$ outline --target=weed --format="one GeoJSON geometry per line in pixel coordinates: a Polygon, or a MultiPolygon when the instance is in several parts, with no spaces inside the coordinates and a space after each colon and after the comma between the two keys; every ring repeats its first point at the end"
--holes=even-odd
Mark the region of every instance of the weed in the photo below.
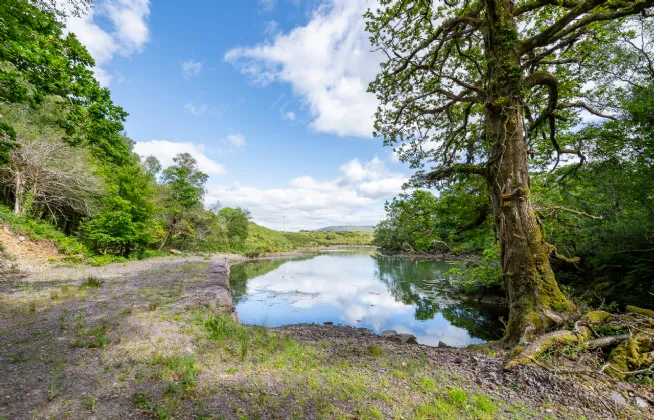
{"type": "Polygon", "coordinates": [[[239,329],[238,338],[238,342],[240,353],[241,360],[245,360],[247,356],[248,352],[249,341],[250,337],[249,332],[246,328],[239,329]]]}
{"type": "Polygon", "coordinates": [[[27,361],[31,359],[31,357],[20,350],[19,352],[13,353],[8,355],[7,358],[8,359],[13,363],[17,363],[27,361]]]}
{"type": "Polygon", "coordinates": [[[92,413],[95,413],[96,408],[97,398],[93,395],[92,395],[85,397],[82,401],[82,406],[87,410],[92,413]]]}
{"type": "Polygon", "coordinates": [[[101,288],[104,282],[101,280],[97,278],[93,277],[89,277],[81,284],[80,288],[101,288]]]}
{"type": "Polygon", "coordinates": [[[91,328],[87,328],[85,324],[84,316],[81,312],[75,315],[76,323],[76,333],[74,342],[72,344],[73,347],[80,348],[84,347],[89,348],[102,348],[110,343],[110,339],[106,336],[108,328],[104,323],[99,326],[91,328]]]}
{"type": "Polygon", "coordinates": [[[436,390],[437,386],[436,380],[433,377],[425,375],[420,378],[417,382],[417,386],[416,386],[419,391],[425,393],[430,393],[436,390]]]}
{"type": "Polygon", "coordinates": [[[48,399],[51,401],[57,396],[60,390],[60,383],[63,377],[58,371],[57,367],[53,367],[51,371],[49,388],[48,391],[48,399]]]}
{"type": "Polygon", "coordinates": [[[459,406],[464,406],[466,405],[467,397],[467,393],[461,389],[453,388],[449,390],[448,391],[448,395],[452,403],[453,404],[459,406]]]}
{"type": "Polygon", "coordinates": [[[195,358],[191,356],[175,356],[165,357],[155,354],[151,359],[147,361],[149,364],[162,367],[159,375],[161,379],[172,381],[175,385],[169,385],[168,390],[174,394],[181,393],[187,393],[193,389],[196,385],[195,380],[196,376],[200,369],[195,362],[195,358]]]}
{"type": "Polygon", "coordinates": [[[371,355],[376,357],[380,357],[384,355],[384,351],[383,350],[380,346],[372,344],[371,343],[368,347],[368,351],[371,355]]]}

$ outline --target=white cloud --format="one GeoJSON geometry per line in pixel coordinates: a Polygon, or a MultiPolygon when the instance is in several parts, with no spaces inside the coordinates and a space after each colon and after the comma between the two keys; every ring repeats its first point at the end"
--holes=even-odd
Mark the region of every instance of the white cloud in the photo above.
{"type": "Polygon", "coordinates": [[[286,120],[295,121],[296,117],[296,115],[294,112],[290,111],[286,112],[282,112],[282,118],[286,120]]]}
{"type": "Polygon", "coordinates": [[[362,16],[368,7],[374,8],[377,2],[365,0],[327,0],[324,4],[315,11],[306,26],[298,27],[285,34],[279,32],[272,41],[249,47],[237,47],[225,53],[225,60],[234,64],[256,83],[265,84],[277,81],[290,84],[295,94],[306,103],[313,118],[310,126],[317,131],[344,136],[350,135],[370,138],[373,131],[373,116],[378,103],[374,95],[366,92],[367,86],[378,72],[382,58],[380,53],[372,53],[362,16]]]}
{"type": "Polygon", "coordinates": [[[357,182],[365,179],[372,180],[378,180],[384,177],[389,173],[383,161],[381,161],[378,157],[374,157],[370,162],[363,163],[358,159],[352,160],[341,166],[340,168],[344,175],[347,182],[357,182]]]}
{"type": "Polygon", "coordinates": [[[82,44],[86,46],[96,62],[95,74],[101,84],[108,86],[111,82],[113,76],[102,68],[111,61],[116,54],[127,57],[142,50],[144,46],[149,40],[148,18],[150,13],[150,0],[105,0],[97,3],[86,15],[79,17],[70,17],[66,22],[66,30],[75,33],[82,44]],[[99,21],[111,23],[108,27],[98,25],[99,21]]]}
{"type": "Polygon", "coordinates": [[[137,142],[134,147],[134,152],[143,157],[152,156],[157,157],[164,168],[174,164],[173,158],[180,153],[189,153],[195,158],[201,171],[209,175],[217,175],[224,174],[226,171],[223,165],[206,156],[205,151],[206,147],[202,144],[195,144],[187,142],[174,142],[163,140],[153,140],[148,142],[137,142]]]}
{"type": "Polygon", "coordinates": [[[271,11],[275,8],[277,1],[278,0],[259,0],[258,2],[262,10],[267,11],[271,11]]]}
{"type": "Polygon", "coordinates": [[[232,133],[227,136],[227,141],[233,146],[237,149],[239,149],[243,147],[244,146],[246,141],[244,136],[242,134],[238,133],[232,133]]]}
{"type": "Polygon", "coordinates": [[[197,116],[203,115],[208,109],[207,105],[206,104],[202,104],[197,106],[193,104],[189,103],[188,103],[184,105],[185,110],[186,109],[194,115],[197,116]]]}
{"type": "Polygon", "coordinates": [[[211,186],[208,190],[207,203],[218,201],[228,206],[241,206],[251,210],[256,222],[274,229],[282,229],[284,216],[286,216],[286,225],[289,230],[313,229],[331,225],[374,225],[384,217],[383,202],[401,192],[403,184],[408,180],[404,175],[389,172],[382,161],[376,157],[367,163],[356,159],[341,166],[341,176],[331,180],[319,181],[310,176],[303,176],[292,179],[284,188],[263,189],[238,185],[228,186],[211,186]]]}
{"type": "Polygon", "coordinates": [[[183,77],[188,79],[198,75],[202,72],[204,66],[202,62],[190,59],[180,63],[182,69],[183,77]]]}

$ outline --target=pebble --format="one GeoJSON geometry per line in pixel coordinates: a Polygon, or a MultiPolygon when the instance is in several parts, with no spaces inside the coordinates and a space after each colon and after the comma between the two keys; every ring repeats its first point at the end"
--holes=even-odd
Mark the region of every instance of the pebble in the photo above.
{"type": "Polygon", "coordinates": [[[647,401],[640,397],[636,397],[635,400],[636,406],[642,409],[647,409],[651,406],[650,405],[647,401]]]}
{"type": "Polygon", "coordinates": [[[623,396],[617,392],[612,390],[611,395],[611,399],[614,403],[618,405],[627,406],[627,402],[623,396]]]}

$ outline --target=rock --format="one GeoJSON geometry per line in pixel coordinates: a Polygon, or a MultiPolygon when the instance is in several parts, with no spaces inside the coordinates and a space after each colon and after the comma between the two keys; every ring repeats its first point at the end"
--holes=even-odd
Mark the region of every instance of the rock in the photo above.
{"type": "Polygon", "coordinates": [[[329,321],[328,322],[324,322],[324,325],[333,325],[334,323],[329,321]]]}
{"type": "Polygon", "coordinates": [[[415,336],[411,334],[395,334],[397,335],[391,337],[390,339],[394,341],[398,341],[404,344],[417,344],[417,340],[415,336]]]}
{"type": "Polygon", "coordinates": [[[448,345],[441,341],[439,341],[439,343],[437,347],[440,348],[446,348],[450,349],[451,348],[455,348],[453,347],[448,345]]]}
{"type": "Polygon", "coordinates": [[[456,364],[461,364],[463,363],[463,359],[459,357],[457,357],[452,361],[456,364]]]}
{"type": "Polygon", "coordinates": [[[177,255],[182,254],[182,252],[178,250],[174,249],[169,249],[168,252],[172,255],[177,255]]]}
{"type": "Polygon", "coordinates": [[[397,331],[393,330],[387,330],[381,333],[381,337],[387,338],[390,337],[397,335],[397,331]]]}
{"type": "Polygon", "coordinates": [[[628,405],[626,400],[622,395],[615,391],[611,391],[611,400],[617,405],[626,406],[628,405]]]}
{"type": "Polygon", "coordinates": [[[26,239],[26,237],[22,236],[19,237],[20,242],[24,242],[26,239]]]}
{"type": "Polygon", "coordinates": [[[636,397],[635,400],[636,406],[642,409],[647,409],[651,406],[650,405],[647,401],[640,397],[636,397]]]}

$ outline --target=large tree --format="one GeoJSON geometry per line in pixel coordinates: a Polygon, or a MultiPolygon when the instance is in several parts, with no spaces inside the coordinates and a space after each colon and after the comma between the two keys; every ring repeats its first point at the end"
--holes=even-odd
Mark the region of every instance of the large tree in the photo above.
{"type": "Polygon", "coordinates": [[[443,0],[380,0],[380,7],[365,14],[372,44],[387,57],[380,73],[370,86],[381,102],[376,118],[376,134],[383,136],[386,145],[395,145],[402,158],[420,169],[415,179],[417,184],[433,185],[479,177],[487,183],[497,236],[500,242],[503,277],[510,304],[510,317],[505,338],[509,344],[531,337],[566,320],[576,309],[560,291],[550,265],[550,258],[560,255],[547,241],[530,196],[529,165],[555,166],[568,157],[571,170],[586,159],[579,144],[583,139],[577,134],[582,112],[600,118],[612,118],[602,108],[610,92],[593,90],[593,81],[601,79],[592,65],[599,49],[612,45],[618,38],[634,36],[635,27],[630,24],[630,16],[639,15],[647,17],[654,0],[443,0]]]}

